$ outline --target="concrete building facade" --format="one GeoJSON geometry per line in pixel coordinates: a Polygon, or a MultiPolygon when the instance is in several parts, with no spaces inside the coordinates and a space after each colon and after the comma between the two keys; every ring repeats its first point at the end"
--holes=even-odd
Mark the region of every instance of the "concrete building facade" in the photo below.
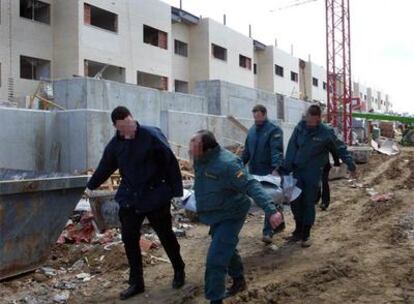
{"type": "MultiPolygon", "coordinates": [[[[0,100],[13,101],[17,98],[33,95],[42,79],[58,79],[82,76],[106,79],[168,91],[193,94],[199,81],[219,80],[247,87],[313,102],[326,103],[326,72],[324,68],[311,62],[302,60],[272,45],[266,45],[233,30],[225,25],[208,18],[201,18],[157,0],[1,0],[0,47],[0,100]]],[[[385,96],[376,93],[370,97],[377,110],[385,109],[385,96]]],[[[391,102],[388,96],[388,109],[391,102]]]]}
{"type": "Polygon", "coordinates": [[[253,40],[233,30],[226,26],[208,18],[200,20],[197,26],[191,28],[190,35],[190,88],[194,88],[197,81],[210,80],[219,80],[226,81],[252,88],[254,88],[254,82],[253,59],[254,55],[253,40]]]}
{"type": "Polygon", "coordinates": [[[278,48],[275,46],[267,46],[264,51],[257,51],[257,71],[258,77],[257,88],[286,96],[291,96],[296,98],[300,98],[300,90],[299,59],[278,48]]]}
{"type": "Polygon", "coordinates": [[[300,98],[304,100],[314,102],[318,102],[326,104],[327,100],[327,75],[326,70],[324,67],[317,65],[311,61],[311,57],[307,61],[300,59],[299,62],[299,68],[300,90],[300,98]]]}

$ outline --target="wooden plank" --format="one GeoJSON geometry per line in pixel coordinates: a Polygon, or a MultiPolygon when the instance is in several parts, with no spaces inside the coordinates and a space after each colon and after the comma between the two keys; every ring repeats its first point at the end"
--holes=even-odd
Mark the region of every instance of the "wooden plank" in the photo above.
{"type": "Polygon", "coordinates": [[[229,115],[228,117],[227,115],[227,119],[231,122],[238,128],[246,134],[248,133],[248,128],[246,127],[238,120],[233,116],[229,115]]]}
{"type": "Polygon", "coordinates": [[[33,107],[33,103],[36,96],[40,90],[41,85],[40,81],[39,83],[34,94],[30,96],[29,107],[29,109],[32,109],[33,107]]]}
{"type": "Polygon", "coordinates": [[[43,102],[48,103],[46,104],[51,105],[61,110],[66,110],[65,108],[49,100],[38,95],[34,96],[43,102]]]}

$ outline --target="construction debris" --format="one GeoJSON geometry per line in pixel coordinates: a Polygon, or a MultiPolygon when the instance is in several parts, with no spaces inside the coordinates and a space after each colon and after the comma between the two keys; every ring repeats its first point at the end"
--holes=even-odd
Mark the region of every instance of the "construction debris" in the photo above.
{"type": "Polygon", "coordinates": [[[92,222],[93,220],[93,214],[89,212],[85,212],[80,219],[79,223],[74,223],[73,221],[69,221],[67,225],[57,241],[58,244],[71,243],[79,244],[79,243],[83,242],[87,243],[91,243],[93,238],[95,235],[95,230],[92,222]]]}
{"type": "Polygon", "coordinates": [[[389,193],[381,194],[376,194],[372,196],[371,197],[371,201],[376,202],[385,202],[391,200],[394,196],[395,195],[391,192],[387,192],[389,193]]]}
{"type": "Polygon", "coordinates": [[[371,140],[371,145],[374,150],[380,153],[390,156],[394,156],[399,154],[400,150],[394,140],[387,138],[379,138],[375,141],[376,140],[371,140]]]}
{"type": "Polygon", "coordinates": [[[394,124],[393,122],[386,122],[382,121],[379,123],[380,135],[387,138],[393,138],[395,137],[394,124]]]}
{"type": "Polygon", "coordinates": [[[195,177],[194,174],[191,162],[187,160],[181,158],[177,158],[179,163],[180,168],[182,177],[183,178],[183,182],[186,181],[193,181],[194,177],[195,177]]]}
{"type": "MultiPolygon", "coordinates": [[[[413,245],[413,219],[410,192],[413,186],[412,162],[414,155],[410,147],[409,153],[404,149],[398,157],[399,161],[386,162],[386,156],[375,153],[368,164],[360,166],[361,178],[356,181],[340,180],[332,182],[331,186],[334,203],[328,213],[319,213],[314,242],[319,245],[306,252],[316,263],[310,263],[297,254],[301,252],[296,246],[284,242],[283,237],[289,235],[294,228],[291,212],[285,212],[288,227],[281,237],[274,238],[274,244],[264,247],[259,239],[263,223],[262,212],[253,211],[249,214],[240,238],[242,252],[249,260],[249,290],[232,299],[228,299],[229,303],[269,303],[270,299],[276,299],[288,303],[303,298],[304,293],[314,303],[324,301],[327,292],[331,298],[339,297],[342,302],[349,300],[349,296],[357,302],[363,296],[368,302],[377,300],[376,294],[383,296],[386,302],[392,302],[396,294],[402,297],[411,293],[413,272],[408,266],[412,258],[410,249],[413,245]],[[381,294],[383,284],[377,285],[378,273],[392,289],[393,295],[381,294]],[[385,202],[373,202],[370,196],[394,193],[394,197],[385,202]],[[375,282],[368,290],[362,287],[349,295],[349,285],[360,286],[369,282],[375,282]],[[314,293],[322,283],[330,285],[325,293],[314,293]],[[403,170],[394,180],[390,180],[389,175],[397,169],[403,170]],[[334,258],[326,260],[326,253],[334,258]],[[276,279],[273,274],[276,270],[279,275],[276,279]],[[366,259],[373,263],[363,263],[366,259]],[[391,268],[399,271],[390,272],[391,268]],[[267,283],[263,285],[263,277],[267,283]],[[337,252],[342,252],[338,258],[337,252]]],[[[11,303],[107,303],[116,301],[120,290],[126,287],[128,278],[128,263],[118,229],[109,229],[114,235],[113,240],[103,245],[94,239],[89,243],[55,245],[43,267],[34,273],[0,283],[0,299],[7,299],[11,303]]],[[[182,303],[187,291],[171,292],[169,288],[173,272],[166,253],[159,248],[153,247],[152,242],[159,243],[155,233],[148,225],[143,225],[142,238],[148,246],[142,251],[145,279],[150,287],[145,294],[136,298],[139,303],[182,303]]],[[[190,302],[203,302],[202,283],[203,274],[199,271],[205,266],[205,254],[209,242],[207,234],[209,230],[203,225],[189,223],[182,209],[172,208],[174,227],[186,231],[186,237],[179,240],[187,264],[188,282],[184,288],[196,289],[190,302]]],[[[73,224],[78,225],[84,211],[71,216],[73,224]]]]}
{"type": "Polygon", "coordinates": [[[66,290],[67,291],[60,292],[62,293],[57,294],[53,297],[53,301],[57,303],[66,303],[68,300],[70,296],[70,292],[66,290]]]}

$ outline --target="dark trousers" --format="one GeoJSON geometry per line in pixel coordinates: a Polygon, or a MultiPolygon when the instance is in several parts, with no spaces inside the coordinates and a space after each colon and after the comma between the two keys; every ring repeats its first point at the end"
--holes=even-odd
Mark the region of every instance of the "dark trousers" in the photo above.
{"type": "Polygon", "coordinates": [[[215,301],[223,299],[225,295],[225,290],[226,274],[233,278],[238,278],[242,277],[244,272],[241,258],[236,248],[239,240],[238,236],[245,222],[245,218],[234,220],[226,220],[210,226],[210,234],[212,239],[207,256],[205,276],[205,295],[208,300],[215,301]]]}
{"type": "Polygon", "coordinates": [[[316,212],[315,209],[315,203],[318,198],[318,194],[320,191],[320,185],[322,172],[322,168],[308,168],[306,169],[301,169],[294,172],[294,177],[298,180],[297,185],[302,191],[301,195],[297,199],[291,203],[291,209],[294,216],[295,221],[305,226],[311,226],[314,224],[316,212]]]}
{"type": "Polygon", "coordinates": [[[318,197],[316,202],[317,204],[322,197],[322,199],[321,204],[327,207],[328,207],[330,203],[330,196],[329,177],[329,173],[332,167],[331,166],[329,162],[323,169],[321,179],[321,188],[318,194],[318,197]]]}
{"type": "Polygon", "coordinates": [[[130,268],[129,284],[136,284],[144,286],[142,260],[141,251],[139,243],[141,226],[146,217],[157,234],[163,247],[167,254],[172,264],[175,271],[183,269],[185,266],[180,254],[180,246],[172,229],[172,219],[170,211],[170,205],[168,204],[165,206],[158,210],[149,213],[141,214],[130,208],[120,208],[119,214],[121,225],[122,238],[124,245],[130,268]]]}

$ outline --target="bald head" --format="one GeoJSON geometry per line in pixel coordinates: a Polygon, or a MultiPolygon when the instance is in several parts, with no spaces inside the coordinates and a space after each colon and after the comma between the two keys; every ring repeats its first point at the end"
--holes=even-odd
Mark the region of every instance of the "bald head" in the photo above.
{"type": "Polygon", "coordinates": [[[205,130],[200,130],[194,134],[190,141],[189,148],[190,155],[195,159],[200,157],[206,152],[209,150],[213,149],[218,146],[218,144],[214,135],[211,131],[205,130]]]}

